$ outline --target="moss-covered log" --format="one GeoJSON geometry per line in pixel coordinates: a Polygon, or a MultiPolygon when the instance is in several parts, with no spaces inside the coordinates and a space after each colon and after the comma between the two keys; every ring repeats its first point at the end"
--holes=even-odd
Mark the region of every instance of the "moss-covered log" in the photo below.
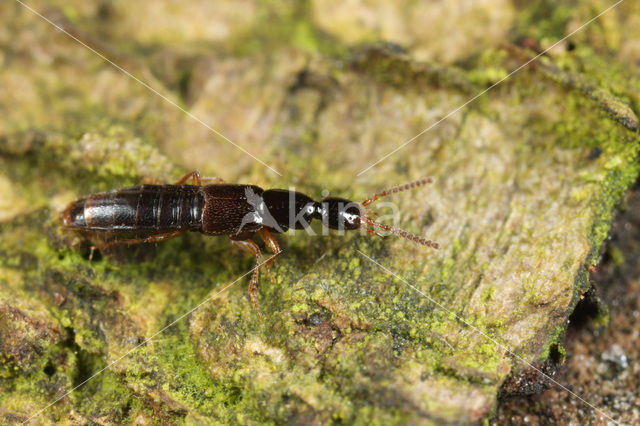
{"type": "Polygon", "coordinates": [[[596,263],[615,207],[638,174],[638,78],[637,28],[631,17],[640,12],[638,4],[626,2],[510,78],[455,114],[448,114],[536,54],[513,44],[522,34],[536,37],[543,49],[609,5],[603,2],[579,1],[556,7],[549,2],[487,1],[463,12],[452,2],[354,2],[350,9],[322,1],[244,1],[221,5],[111,2],[33,2],[48,19],[117,63],[276,170],[276,174],[17,3],[0,4],[0,314],[0,416],[8,423],[26,420],[58,398],[62,398],[39,415],[37,422],[187,422],[256,423],[378,422],[383,423],[478,422],[490,416],[503,382],[561,355],[566,319],[589,286],[588,267],[596,263]],[[120,248],[89,259],[87,242],[62,230],[58,214],[68,202],[88,193],[140,183],[147,178],[170,182],[192,168],[230,181],[297,189],[320,199],[323,191],[360,200],[377,190],[429,175],[435,184],[394,198],[404,227],[441,243],[437,252],[395,237],[380,239],[367,235],[289,233],[279,237],[284,250],[273,269],[277,281],[260,280],[261,320],[251,309],[243,276],[254,262],[223,239],[192,234],[155,246],[120,248]],[[443,117],[447,119],[363,174],[357,174],[443,117]],[[369,258],[401,277],[396,278],[369,258]]]}

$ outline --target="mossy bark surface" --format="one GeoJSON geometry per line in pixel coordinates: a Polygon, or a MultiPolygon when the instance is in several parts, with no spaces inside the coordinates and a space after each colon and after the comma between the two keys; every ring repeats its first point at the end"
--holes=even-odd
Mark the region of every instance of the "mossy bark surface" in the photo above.
{"type": "Polygon", "coordinates": [[[456,113],[450,113],[534,56],[535,51],[511,45],[521,34],[535,37],[544,49],[608,6],[606,2],[576,1],[569,6],[501,0],[478,2],[473,11],[452,6],[458,2],[354,2],[349,9],[330,2],[244,1],[218,5],[114,2],[36,2],[31,6],[168,98],[163,99],[15,2],[0,4],[0,194],[0,417],[7,423],[26,420],[50,404],[33,422],[96,422],[279,423],[360,422],[400,423],[479,422],[491,415],[502,382],[559,353],[567,318],[589,284],[588,271],[608,233],[613,210],[638,174],[638,27],[639,5],[626,2],[456,113]],[[261,279],[259,291],[261,318],[254,312],[245,289],[253,260],[222,239],[190,234],[155,246],[121,247],[89,259],[87,241],[62,229],[59,215],[67,203],[87,194],[153,180],[171,182],[192,169],[233,182],[297,189],[319,199],[327,192],[359,201],[383,188],[432,175],[434,184],[393,198],[403,228],[441,243],[437,251],[395,237],[379,238],[366,234],[289,233],[278,237],[284,250],[272,269],[277,282],[261,279]],[[183,112],[187,111],[282,174],[276,174],[183,112]],[[363,174],[357,174],[442,118],[446,119],[363,174]]]}

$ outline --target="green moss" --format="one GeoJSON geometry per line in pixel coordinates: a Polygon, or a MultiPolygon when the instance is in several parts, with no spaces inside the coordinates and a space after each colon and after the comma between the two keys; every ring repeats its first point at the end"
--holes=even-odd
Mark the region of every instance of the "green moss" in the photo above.
{"type": "Polygon", "coordinates": [[[469,80],[479,87],[487,87],[498,82],[509,74],[509,71],[505,68],[498,65],[502,64],[508,57],[508,53],[502,49],[486,49],[476,61],[476,67],[467,73],[469,80]]]}
{"type": "Polygon", "coordinates": [[[514,33],[519,36],[528,35],[542,41],[545,45],[556,41],[566,35],[566,31],[567,25],[572,18],[576,16],[576,7],[573,1],[568,4],[558,4],[550,0],[533,2],[523,1],[518,2],[520,10],[519,12],[520,18],[516,22],[514,33]]]}
{"type": "Polygon", "coordinates": [[[625,259],[623,252],[618,248],[614,246],[613,246],[609,248],[609,253],[615,266],[619,267],[620,266],[624,263],[625,259]]]}
{"type": "Polygon", "coordinates": [[[491,301],[492,298],[496,290],[494,286],[488,286],[483,292],[481,296],[481,300],[486,303],[491,301]]]}
{"type": "MultiPolygon", "coordinates": [[[[23,197],[29,207],[0,225],[0,286],[10,288],[19,300],[38,300],[68,336],[39,354],[25,378],[15,360],[1,353],[0,370],[9,383],[0,405],[22,414],[27,411],[19,396],[37,406],[70,389],[159,330],[161,334],[97,376],[46,415],[49,421],[65,420],[72,410],[92,422],[127,422],[140,412],[159,423],[310,423],[409,423],[431,418],[443,422],[476,422],[489,412],[509,363],[502,350],[466,322],[500,342],[509,340],[514,322],[528,321],[521,348],[509,348],[524,357],[547,358],[553,346],[564,356],[561,340],[567,315],[588,283],[585,265],[591,265],[608,233],[613,208],[638,174],[638,137],[624,128],[624,102],[636,102],[626,89],[619,67],[609,73],[596,52],[579,49],[577,55],[555,56],[515,76],[384,163],[370,179],[353,178],[354,171],[397,147],[397,139],[414,135],[513,69],[513,58],[506,49],[488,49],[480,57],[461,62],[468,70],[421,62],[385,43],[354,50],[316,29],[311,2],[260,4],[254,26],[205,48],[212,62],[199,62],[190,51],[179,55],[189,66],[176,66],[177,74],[159,72],[165,82],[181,81],[185,92],[216,86],[214,80],[197,81],[198,65],[217,78],[237,64],[224,55],[241,55],[249,83],[232,71],[239,93],[220,121],[255,145],[247,148],[288,172],[281,182],[215,144],[154,103],[137,110],[127,100],[138,95],[132,88],[116,101],[100,98],[80,74],[76,82],[88,85],[77,97],[97,96],[100,101],[67,102],[65,87],[43,92],[49,101],[30,123],[44,134],[24,133],[22,124],[4,133],[0,167],[16,199],[23,197]],[[193,152],[224,158],[221,173],[280,186],[294,177],[301,189],[317,197],[326,186],[335,194],[361,199],[371,190],[430,173],[437,178],[432,188],[397,200],[402,207],[403,226],[420,235],[435,235],[443,247],[435,252],[398,238],[378,239],[368,235],[280,235],[285,250],[274,267],[275,284],[263,277],[258,288],[263,321],[253,312],[246,291],[248,277],[218,296],[217,292],[255,264],[223,240],[190,234],[154,247],[116,250],[90,262],[86,258],[86,246],[61,231],[57,212],[78,195],[140,183],[145,176],[169,182],[181,173],[174,163],[189,163],[193,152]],[[356,249],[384,264],[421,291],[422,295],[360,256],[356,249]],[[453,407],[438,397],[443,394],[472,401],[453,407]],[[267,93],[286,93],[276,100],[252,97],[265,88],[267,93]],[[213,297],[183,319],[179,317],[209,297],[213,297]],[[114,117],[129,106],[139,112],[114,117]],[[294,56],[295,67],[277,64],[294,56]],[[196,149],[170,139],[178,135],[196,149]],[[317,103],[300,94],[319,94],[317,103]],[[548,235],[539,235],[551,223],[548,235]],[[466,406],[482,407],[471,413],[466,406]]],[[[524,4],[514,31],[539,36],[543,44],[563,34],[576,7],[524,4]]],[[[172,62],[165,46],[136,46],[132,49],[151,63],[172,62]]],[[[192,109],[217,120],[217,112],[197,97],[182,96],[192,109]]],[[[92,21],[71,4],[65,12],[72,22],[92,21]]],[[[91,62],[85,58],[51,56],[60,64],[91,62]]],[[[91,63],[89,69],[113,79],[101,64],[91,63]]]]}
{"type": "Polygon", "coordinates": [[[539,361],[545,361],[549,358],[552,348],[557,349],[562,358],[563,362],[566,352],[563,346],[564,343],[565,329],[562,325],[554,327],[550,334],[550,338],[545,345],[543,351],[539,357],[539,361]]]}
{"type": "MultiPolygon", "coordinates": [[[[90,380],[71,394],[74,405],[81,414],[92,419],[103,419],[110,422],[118,423],[126,421],[131,410],[142,405],[132,394],[121,377],[110,370],[106,370],[90,380]]],[[[74,385],[77,386],[106,367],[106,363],[101,357],[89,354],[82,350],[78,355],[79,366],[77,375],[74,379],[74,385]]]]}
{"type": "Polygon", "coordinates": [[[346,52],[347,48],[320,31],[313,22],[312,7],[310,0],[298,1],[283,0],[276,2],[258,4],[257,18],[254,26],[230,39],[225,41],[224,49],[240,55],[249,55],[254,54],[265,49],[274,50],[281,46],[294,46],[312,53],[320,52],[325,55],[332,57],[340,57],[346,52]]]}
{"type": "Polygon", "coordinates": [[[602,306],[598,311],[597,315],[593,318],[592,322],[593,326],[597,328],[601,327],[605,327],[609,325],[610,319],[610,314],[609,310],[606,306],[602,306]]]}

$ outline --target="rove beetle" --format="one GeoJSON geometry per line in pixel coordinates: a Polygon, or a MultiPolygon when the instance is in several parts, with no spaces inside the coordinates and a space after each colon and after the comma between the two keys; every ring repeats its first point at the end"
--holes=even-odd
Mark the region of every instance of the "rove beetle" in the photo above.
{"type": "Polygon", "coordinates": [[[248,291],[254,307],[258,312],[257,289],[261,253],[259,246],[251,239],[256,233],[275,254],[272,258],[265,262],[266,274],[274,281],[269,269],[281,250],[272,233],[282,233],[290,229],[306,229],[313,219],[321,220],[325,227],[338,230],[353,230],[363,228],[372,234],[378,235],[376,228],[398,235],[420,244],[438,249],[438,244],[400,229],[374,221],[364,208],[379,198],[432,182],[429,177],[380,192],[359,204],[339,197],[329,197],[317,202],[301,192],[281,189],[263,189],[255,185],[229,184],[218,178],[205,178],[195,171],[186,175],[172,185],[147,184],[97,193],[70,203],[62,214],[63,225],[70,229],[104,237],[112,240],[92,247],[92,251],[118,244],[132,244],[163,241],[177,236],[187,231],[196,231],[209,235],[228,235],[232,244],[252,254],[256,259],[256,266],[253,271],[248,291]],[[201,185],[206,180],[216,181],[215,184],[201,185]]]}

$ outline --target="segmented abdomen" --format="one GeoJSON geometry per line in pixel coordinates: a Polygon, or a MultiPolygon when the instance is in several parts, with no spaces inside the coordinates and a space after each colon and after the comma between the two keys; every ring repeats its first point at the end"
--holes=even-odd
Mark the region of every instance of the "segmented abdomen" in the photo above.
{"type": "Polygon", "coordinates": [[[201,224],[204,199],[200,192],[200,187],[188,185],[141,185],[95,194],[72,203],[68,206],[63,215],[64,226],[90,231],[104,231],[141,233],[159,231],[184,230],[201,230],[201,224]]]}

